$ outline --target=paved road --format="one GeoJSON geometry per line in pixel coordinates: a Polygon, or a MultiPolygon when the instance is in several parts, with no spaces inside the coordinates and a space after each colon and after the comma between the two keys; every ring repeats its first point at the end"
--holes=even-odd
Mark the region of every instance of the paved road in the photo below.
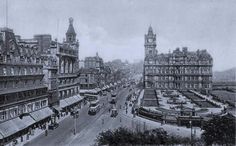
{"type": "MultiPolygon", "coordinates": [[[[85,107],[81,109],[79,119],[77,119],[77,125],[76,130],[77,128],[77,133],[75,136],[73,133],[74,119],[70,116],[62,121],[61,121],[59,126],[57,129],[53,130],[49,130],[48,135],[47,137],[43,134],[40,135],[36,138],[29,142],[24,145],[27,146],[51,146],[58,145],[56,146],[63,145],[75,145],[77,144],[72,142],[75,142],[78,135],[83,135],[83,131],[86,131],[93,128],[95,122],[98,121],[102,121],[104,115],[107,115],[108,118],[110,114],[108,111],[111,106],[108,102],[107,98],[110,98],[110,94],[106,95],[108,96],[100,98],[100,103],[102,107],[99,113],[93,116],[88,115],[88,106],[85,106],[85,107]],[[103,105],[104,102],[104,107],[103,105]]],[[[117,95],[117,107],[119,113],[120,108],[119,110],[120,105],[124,105],[128,93],[129,93],[128,89],[121,88],[117,90],[118,94],[117,95]]],[[[112,118],[115,120],[119,121],[119,118],[112,118]]],[[[96,135],[99,133],[93,133],[96,135]]],[[[103,126],[102,123],[101,126],[103,126]]]]}

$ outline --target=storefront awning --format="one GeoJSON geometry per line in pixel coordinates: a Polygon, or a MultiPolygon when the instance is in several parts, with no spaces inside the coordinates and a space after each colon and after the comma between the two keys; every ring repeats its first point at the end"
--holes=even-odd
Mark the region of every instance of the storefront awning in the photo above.
{"type": "Polygon", "coordinates": [[[24,116],[24,118],[23,116],[21,120],[19,117],[6,121],[2,123],[0,123],[0,139],[5,138],[3,137],[7,137],[16,133],[30,126],[36,122],[29,116],[24,116]]]}
{"type": "Polygon", "coordinates": [[[65,107],[69,106],[67,102],[63,99],[61,100],[60,101],[60,106],[61,108],[65,108],[65,107]]]}
{"type": "Polygon", "coordinates": [[[89,91],[85,89],[81,89],[80,88],[79,93],[87,93],[89,91]]]}
{"type": "Polygon", "coordinates": [[[41,109],[37,111],[30,113],[30,116],[37,122],[42,120],[52,115],[53,114],[52,110],[48,107],[41,109]]]}
{"type": "Polygon", "coordinates": [[[0,131],[3,137],[7,137],[14,134],[15,132],[16,134],[19,130],[17,126],[13,121],[14,120],[9,120],[0,124],[0,131]]]}
{"type": "Polygon", "coordinates": [[[102,90],[106,90],[107,87],[105,85],[102,89],[102,90]]]}
{"type": "Polygon", "coordinates": [[[92,93],[97,94],[99,92],[97,90],[93,89],[91,89],[89,93],[92,93]]]}
{"type": "Polygon", "coordinates": [[[59,112],[60,111],[63,109],[59,106],[57,105],[53,105],[55,106],[52,106],[52,108],[59,112]]]}
{"type": "Polygon", "coordinates": [[[98,95],[90,94],[85,94],[85,97],[98,97],[98,95]]]}
{"type": "Polygon", "coordinates": [[[28,116],[23,116],[22,119],[18,118],[15,119],[14,122],[18,127],[21,131],[22,130],[34,124],[35,122],[34,118],[33,120],[32,117],[28,116]]]}
{"type": "Polygon", "coordinates": [[[72,97],[74,98],[76,102],[80,102],[83,98],[79,95],[76,95],[72,97]]]}
{"type": "Polygon", "coordinates": [[[75,102],[76,101],[72,98],[71,97],[63,99],[68,103],[68,106],[74,104],[75,102]]]}
{"type": "Polygon", "coordinates": [[[102,90],[99,88],[95,88],[96,91],[99,92],[102,90]]]}

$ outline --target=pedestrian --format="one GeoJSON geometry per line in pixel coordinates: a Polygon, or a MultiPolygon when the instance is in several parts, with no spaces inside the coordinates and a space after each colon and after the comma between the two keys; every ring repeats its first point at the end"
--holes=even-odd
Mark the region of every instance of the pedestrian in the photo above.
{"type": "Polygon", "coordinates": [[[46,128],[45,132],[45,136],[49,135],[48,134],[48,130],[46,128]]]}
{"type": "Polygon", "coordinates": [[[109,107],[109,114],[111,110],[109,107]]]}

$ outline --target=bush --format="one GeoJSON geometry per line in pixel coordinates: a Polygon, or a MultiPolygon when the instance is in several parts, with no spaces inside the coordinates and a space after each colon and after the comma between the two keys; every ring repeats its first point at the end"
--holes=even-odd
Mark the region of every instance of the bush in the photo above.
{"type": "Polygon", "coordinates": [[[235,118],[231,115],[228,114],[224,116],[215,116],[210,120],[205,123],[203,127],[203,130],[205,130],[202,135],[202,137],[204,140],[206,144],[206,145],[219,144],[234,145],[235,143],[235,123],[236,125],[235,118]]]}
{"type": "Polygon", "coordinates": [[[134,132],[125,128],[121,127],[120,128],[113,130],[109,130],[99,133],[98,138],[97,136],[96,143],[99,145],[111,145],[109,146],[118,145],[146,145],[144,144],[151,145],[171,145],[176,144],[189,145],[191,144],[190,139],[191,138],[188,138],[169,136],[165,130],[161,128],[154,129],[150,130],[147,130],[143,132],[134,132]]]}

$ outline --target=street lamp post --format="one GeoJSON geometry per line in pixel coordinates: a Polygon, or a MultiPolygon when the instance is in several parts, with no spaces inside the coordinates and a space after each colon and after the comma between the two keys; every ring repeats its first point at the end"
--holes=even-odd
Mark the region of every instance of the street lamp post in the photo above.
{"type": "Polygon", "coordinates": [[[78,118],[74,117],[74,135],[76,135],[76,119],[78,118]]]}
{"type": "Polygon", "coordinates": [[[192,120],[190,120],[189,123],[190,123],[191,133],[190,140],[192,146],[192,120]]]}
{"type": "Polygon", "coordinates": [[[79,116],[79,111],[78,110],[74,110],[73,112],[74,124],[74,135],[76,135],[76,129],[77,123],[77,119],[79,116]]]}

